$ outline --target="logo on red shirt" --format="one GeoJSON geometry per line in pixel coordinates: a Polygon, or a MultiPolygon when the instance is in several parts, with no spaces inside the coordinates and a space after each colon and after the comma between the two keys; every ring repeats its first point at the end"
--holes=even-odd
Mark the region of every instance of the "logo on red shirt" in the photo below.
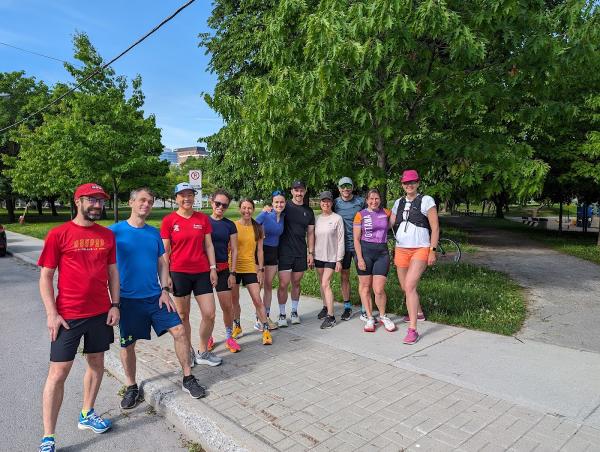
{"type": "Polygon", "coordinates": [[[104,239],[96,238],[88,238],[75,240],[74,239],[73,246],[76,250],[87,251],[100,250],[104,249],[105,242],[104,239]]]}
{"type": "Polygon", "coordinates": [[[173,231],[175,232],[179,232],[180,230],[179,226],[178,224],[174,224],[173,227],[173,231]]]}
{"type": "Polygon", "coordinates": [[[194,224],[193,227],[195,229],[201,229],[199,230],[203,229],[203,226],[200,224],[194,224]]]}

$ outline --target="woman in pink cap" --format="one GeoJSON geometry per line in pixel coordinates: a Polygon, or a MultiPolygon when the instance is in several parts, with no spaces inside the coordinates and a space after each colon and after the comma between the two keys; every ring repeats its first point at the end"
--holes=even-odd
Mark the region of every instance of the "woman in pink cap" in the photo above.
{"type": "Polygon", "coordinates": [[[436,260],[436,249],[439,238],[439,222],[435,202],[432,197],[418,193],[420,179],[416,170],[404,170],[401,180],[402,186],[405,192],[405,196],[397,200],[393,206],[390,221],[396,240],[394,260],[400,284],[405,294],[408,316],[403,319],[409,322],[408,332],[404,340],[404,344],[415,344],[419,338],[417,331],[417,320],[426,320],[420,305],[417,287],[420,279],[427,266],[433,265],[436,260]]]}

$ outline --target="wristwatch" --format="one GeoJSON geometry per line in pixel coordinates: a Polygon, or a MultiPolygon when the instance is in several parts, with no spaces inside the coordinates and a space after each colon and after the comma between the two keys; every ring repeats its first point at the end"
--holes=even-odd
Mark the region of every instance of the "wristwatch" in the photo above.
{"type": "Polygon", "coordinates": [[[119,309],[120,309],[121,305],[120,303],[111,303],[111,308],[114,308],[112,307],[119,309]]]}
{"type": "Polygon", "coordinates": [[[162,290],[167,292],[168,293],[172,293],[172,291],[170,287],[166,286],[165,286],[161,288],[163,289],[162,290]]]}
{"type": "Polygon", "coordinates": [[[264,266],[263,268],[259,268],[258,271],[260,272],[264,272],[265,271],[264,266]]]}
{"type": "Polygon", "coordinates": [[[237,272],[233,271],[232,272],[231,270],[230,275],[235,276],[237,276],[237,272]]]}
{"type": "Polygon", "coordinates": [[[210,269],[212,270],[215,269],[216,271],[217,267],[216,265],[210,265],[210,269]]]}
{"type": "Polygon", "coordinates": [[[433,252],[437,251],[437,247],[430,247],[430,251],[435,251],[433,252]]]}

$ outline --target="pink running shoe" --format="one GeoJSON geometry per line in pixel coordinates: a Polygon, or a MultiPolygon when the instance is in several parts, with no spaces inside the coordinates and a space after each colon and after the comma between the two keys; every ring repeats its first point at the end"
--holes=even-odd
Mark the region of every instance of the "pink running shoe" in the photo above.
{"type": "Polygon", "coordinates": [[[414,344],[418,341],[420,336],[419,335],[415,329],[409,328],[407,334],[404,339],[403,342],[405,344],[410,345],[414,344]]]}
{"type": "Polygon", "coordinates": [[[365,324],[364,328],[364,332],[375,332],[375,322],[373,317],[369,318],[368,318],[365,324]]]}
{"type": "MultiPolygon", "coordinates": [[[[417,313],[417,320],[420,321],[425,321],[426,319],[425,315],[423,313],[419,313],[418,315],[417,313]]],[[[406,315],[402,317],[403,322],[408,323],[410,322],[410,319],[408,315],[406,315]]]]}
{"type": "Polygon", "coordinates": [[[228,338],[225,342],[225,346],[230,352],[235,353],[239,352],[241,349],[240,345],[237,342],[234,338],[228,338]]]}
{"type": "Polygon", "coordinates": [[[211,336],[208,341],[207,345],[207,349],[208,351],[212,351],[213,350],[215,346],[215,342],[213,337],[211,336]]]}

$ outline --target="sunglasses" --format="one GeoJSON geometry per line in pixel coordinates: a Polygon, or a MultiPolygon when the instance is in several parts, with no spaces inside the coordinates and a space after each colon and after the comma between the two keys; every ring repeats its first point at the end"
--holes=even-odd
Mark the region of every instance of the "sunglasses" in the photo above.
{"type": "Polygon", "coordinates": [[[223,209],[227,209],[229,205],[230,204],[220,202],[218,201],[213,201],[216,208],[218,208],[222,207],[223,209]]]}
{"type": "Polygon", "coordinates": [[[339,187],[342,189],[351,189],[354,187],[350,184],[344,184],[339,187]]]}
{"type": "Polygon", "coordinates": [[[284,192],[281,190],[276,190],[272,192],[272,197],[279,196],[284,196],[284,192]]]}
{"type": "Polygon", "coordinates": [[[402,185],[414,185],[418,183],[420,181],[409,181],[405,182],[402,182],[402,185]]]}

